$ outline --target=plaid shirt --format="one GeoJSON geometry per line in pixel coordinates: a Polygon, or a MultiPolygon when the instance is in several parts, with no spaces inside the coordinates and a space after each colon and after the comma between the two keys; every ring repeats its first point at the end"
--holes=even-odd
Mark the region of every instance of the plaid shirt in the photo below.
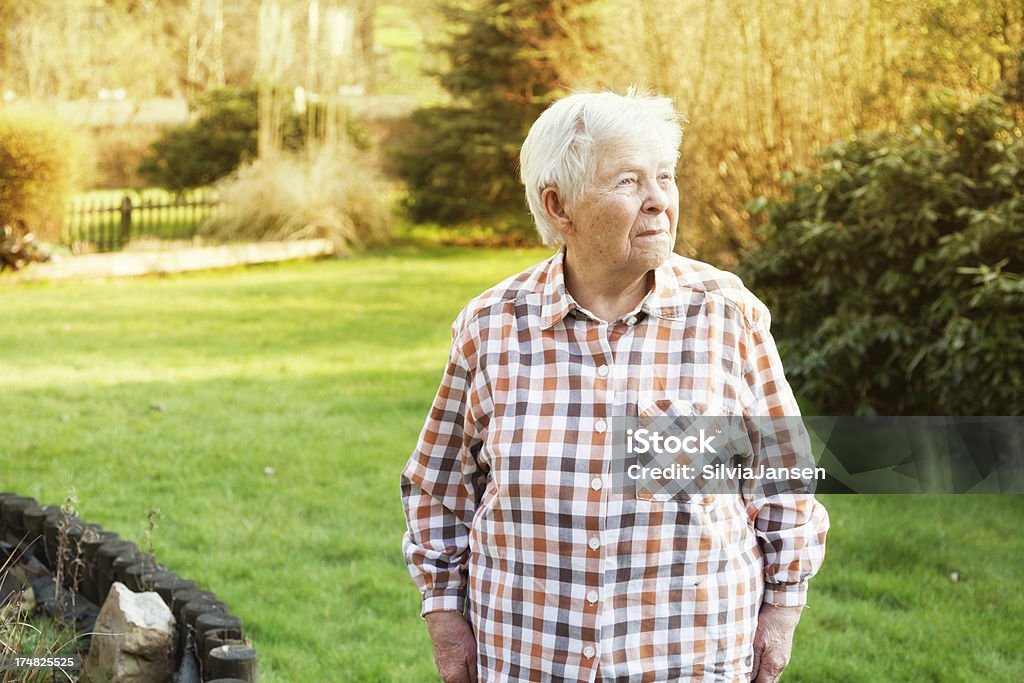
{"type": "Polygon", "coordinates": [[[609,421],[614,416],[642,416],[647,407],[685,401],[715,415],[797,416],[798,410],[769,331],[769,312],[733,275],[673,254],[655,273],[655,286],[636,310],[611,323],[601,321],[574,302],[564,286],[563,251],[471,300],[454,323],[450,360],[417,446],[401,476],[402,496],[408,527],[402,545],[413,579],[423,595],[422,612],[464,609],[477,638],[480,681],[747,681],[752,667],[753,639],[760,604],[803,605],[808,581],[823,561],[828,515],[812,495],[720,495],[687,500],[661,500],[611,488],[609,421]]]}

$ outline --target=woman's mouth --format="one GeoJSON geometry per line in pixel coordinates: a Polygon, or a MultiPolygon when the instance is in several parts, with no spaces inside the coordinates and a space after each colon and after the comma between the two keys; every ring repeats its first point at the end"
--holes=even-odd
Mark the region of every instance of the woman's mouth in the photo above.
{"type": "Polygon", "coordinates": [[[647,238],[659,236],[666,233],[666,231],[662,229],[651,229],[640,232],[637,235],[638,238],[647,238]]]}

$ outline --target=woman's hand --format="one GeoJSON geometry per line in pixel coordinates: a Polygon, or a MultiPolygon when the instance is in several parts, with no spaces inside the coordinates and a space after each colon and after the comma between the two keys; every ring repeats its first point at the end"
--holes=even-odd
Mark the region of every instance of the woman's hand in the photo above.
{"type": "Polygon", "coordinates": [[[751,680],[755,683],[776,683],[789,662],[791,653],[794,633],[803,607],[783,607],[764,603],[760,610],[754,640],[754,660],[751,680]]]}
{"type": "Polygon", "coordinates": [[[444,683],[477,683],[476,642],[471,626],[461,613],[453,611],[430,612],[425,615],[429,633],[434,645],[435,664],[444,683]]]}

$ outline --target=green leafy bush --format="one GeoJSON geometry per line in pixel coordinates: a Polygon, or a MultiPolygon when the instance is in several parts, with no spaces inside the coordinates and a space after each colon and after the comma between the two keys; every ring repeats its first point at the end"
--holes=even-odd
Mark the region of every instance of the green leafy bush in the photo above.
{"type": "Polygon", "coordinates": [[[64,210],[72,189],[74,174],[75,145],[72,134],[62,123],[46,115],[0,111],[0,227],[10,224],[18,237],[23,237],[28,231],[46,242],[56,242],[60,239],[64,210]]]}
{"type": "Polygon", "coordinates": [[[254,157],[257,152],[257,104],[255,90],[243,90],[230,88],[213,92],[204,98],[201,104],[202,113],[196,121],[185,127],[170,129],[151,145],[151,152],[145,155],[139,166],[139,174],[152,184],[175,191],[209,184],[231,172],[246,158],[254,157]]]}
{"type": "Polygon", "coordinates": [[[790,174],[791,196],[781,201],[754,200],[748,208],[768,214],[760,245],[744,257],[743,273],[748,285],[766,301],[773,313],[773,328],[794,390],[812,401],[825,414],[879,414],[1024,415],[1024,282],[1019,275],[1024,269],[1024,141],[1007,108],[998,99],[982,99],[970,105],[957,104],[948,96],[936,96],[921,123],[893,132],[857,136],[832,145],[821,154],[817,168],[790,174]]]}
{"type": "MultiPolygon", "coordinates": [[[[145,155],[139,166],[139,174],[151,184],[175,191],[208,185],[228,175],[244,162],[255,158],[258,151],[258,98],[256,88],[223,88],[202,96],[199,105],[201,115],[190,125],[169,130],[151,145],[151,151],[145,155]]],[[[308,122],[318,116],[322,105],[314,105],[310,116],[286,111],[282,121],[282,136],[285,150],[298,150],[304,146],[308,122]]],[[[370,145],[369,133],[362,124],[350,117],[346,121],[346,134],[349,141],[358,148],[365,149],[370,145]]]]}

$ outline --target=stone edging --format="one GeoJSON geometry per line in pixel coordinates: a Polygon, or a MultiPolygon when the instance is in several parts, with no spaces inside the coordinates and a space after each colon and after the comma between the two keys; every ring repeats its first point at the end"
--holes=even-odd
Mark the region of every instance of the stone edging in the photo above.
{"type": "Polygon", "coordinates": [[[0,540],[15,547],[13,554],[35,579],[33,588],[45,587],[51,594],[61,616],[89,631],[113,584],[118,581],[134,592],[151,591],[157,593],[173,614],[178,630],[179,640],[175,654],[176,681],[183,683],[222,680],[237,680],[243,683],[258,683],[258,655],[245,638],[241,619],[229,613],[227,606],[211,592],[199,589],[194,581],[184,579],[159,564],[153,555],[140,551],[136,545],[94,524],[87,524],[77,517],[65,514],[57,505],[40,506],[35,499],[5,492],[0,494],[0,540]],[[60,576],[74,596],[70,611],[59,603],[66,589],[55,585],[52,576],[60,576]]]}

